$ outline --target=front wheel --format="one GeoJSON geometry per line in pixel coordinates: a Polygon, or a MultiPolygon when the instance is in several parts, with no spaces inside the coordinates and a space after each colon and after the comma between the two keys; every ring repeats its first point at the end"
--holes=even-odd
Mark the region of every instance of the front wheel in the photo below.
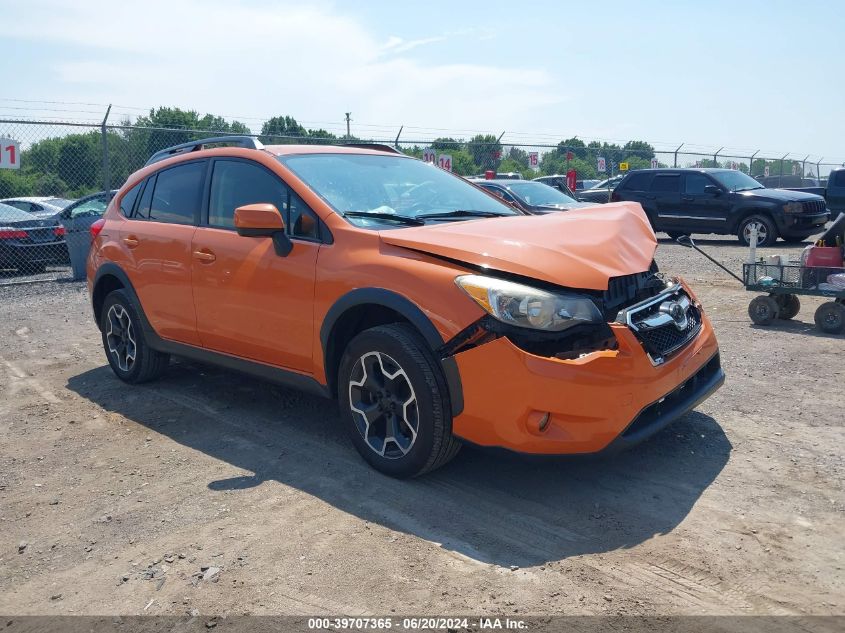
{"type": "Polygon", "coordinates": [[[169,355],[155,351],[147,345],[141,326],[139,314],[126,290],[114,290],[105,298],[100,316],[100,324],[103,344],[108,362],[116,376],[127,383],[141,383],[155,379],[163,373],[169,362],[169,355]]]}
{"type": "Polygon", "coordinates": [[[439,364],[420,335],[410,325],[397,323],[371,328],[359,334],[347,346],[338,371],[338,401],[352,441],[361,456],[374,468],[388,475],[399,478],[414,477],[444,465],[458,453],[461,444],[451,434],[452,422],[448,389],[439,364]]]}
{"type": "Polygon", "coordinates": [[[764,215],[760,214],[756,214],[743,219],[738,226],[737,235],[741,243],[746,246],[750,245],[752,229],[756,226],[757,230],[757,246],[765,247],[774,245],[778,237],[777,228],[771,219],[764,215]]]}

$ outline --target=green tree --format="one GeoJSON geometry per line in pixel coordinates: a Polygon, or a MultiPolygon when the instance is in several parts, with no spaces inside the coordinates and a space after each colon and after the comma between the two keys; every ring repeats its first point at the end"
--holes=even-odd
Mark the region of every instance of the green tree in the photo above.
{"type": "Polygon", "coordinates": [[[297,140],[308,136],[308,131],[293,118],[289,116],[276,116],[268,120],[262,125],[261,132],[259,139],[263,142],[271,144],[289,143],[300,142],[297,140]]]}
{"type": "Polygon", "coordinates": [[[485,135],[480,134],[471,138],[467,145],[468,150],[473,159],[474,163],[480,167],[482,171],[490,169],[497,170],[502,159],[502,145],[498,141],[497,137],[491,134],[485,135]]]}

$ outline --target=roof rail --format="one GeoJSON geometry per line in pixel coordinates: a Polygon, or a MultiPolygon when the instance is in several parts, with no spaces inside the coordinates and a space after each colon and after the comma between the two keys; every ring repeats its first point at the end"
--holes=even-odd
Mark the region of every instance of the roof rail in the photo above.
{"type": "Polygon", "coordinates": [[[368,149],[405,155],[401,151],[394,147],[386,144],[376,143],[369,143],[363,142],[361,143],[343,143],[342,147],[350,147],[364,149],[368,149]]]}
{"type": "Polygon", "coordinates": [[[176,145],[163,149],[153,154],[145,164],[145,166],[155,163],[175,155],[204,149],[206,145],[224,143],[233,144],[239,147],[254,149],[263,149],[264,145],[258,139],[248,136],[233,136],[226,136],[207,138],[176,145]]]}

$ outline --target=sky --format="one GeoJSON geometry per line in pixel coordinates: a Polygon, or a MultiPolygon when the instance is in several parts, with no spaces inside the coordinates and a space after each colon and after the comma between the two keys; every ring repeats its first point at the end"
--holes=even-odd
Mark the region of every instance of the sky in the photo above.
{"type": "Polygon", "coordinates": [[[504,133],[503,143],[552,143],[571,137],[619,142],[641,138],[660,148],[726,149],[800,158],[845,160],[845,15],[839,0],[702,1],[504,2],[465,2],[377,0],[353,2],[265,0],[124,0],[0,0],[0,23],[7,47],[0,59],[0,118],[34,117],[70,120],[101,120],[105,104],[114,104],[114,118],[140,115],[152,106],[169,105],[238,119],[258,131],[263,120],[274,115],[290,115],[308,127],[345,131],[344,112],[351,112],[353,135],[393,138],[404,124],[403,138],[468,137],[477,132],[504,133]]]}

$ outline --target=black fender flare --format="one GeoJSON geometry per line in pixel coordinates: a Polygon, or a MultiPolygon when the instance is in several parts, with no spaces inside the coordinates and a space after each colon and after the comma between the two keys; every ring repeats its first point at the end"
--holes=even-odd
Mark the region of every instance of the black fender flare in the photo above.
{"type": "Polygon", "coordinates": [[[125,291],[129,293],[144,323],[145,329],[152,329],[144,313],[140,302],[136,292],[126,272],[118,265],[112,262],[105,262],[96,271],[92,285],[92,308],[95,321],[99,325],[99,316],[96,311],[95,298],[98,286],[103,277],[108,275],[114,277],[120,281],[125,291]]]}
{"type": "MultiPolygon", "coordinates": [[[[323,355],[324,367],[328,368],[328,363],[335,350],[331,350],[331,334],[337,322],[349,309],[362,305],[376,305],[391,309],[401,315],[418,330],[437,358],[437,352],[445,343],[435,326],[418,305],[396,292],[382,288],[358,288],[347,293],[338,298],[328,311],[320,327],[320,338],[323,355]]],[[[453,357],[438,358],[448,385],[453,418],[463,412],[464,404],[460,375],[457,363],[453,357]]]]}

